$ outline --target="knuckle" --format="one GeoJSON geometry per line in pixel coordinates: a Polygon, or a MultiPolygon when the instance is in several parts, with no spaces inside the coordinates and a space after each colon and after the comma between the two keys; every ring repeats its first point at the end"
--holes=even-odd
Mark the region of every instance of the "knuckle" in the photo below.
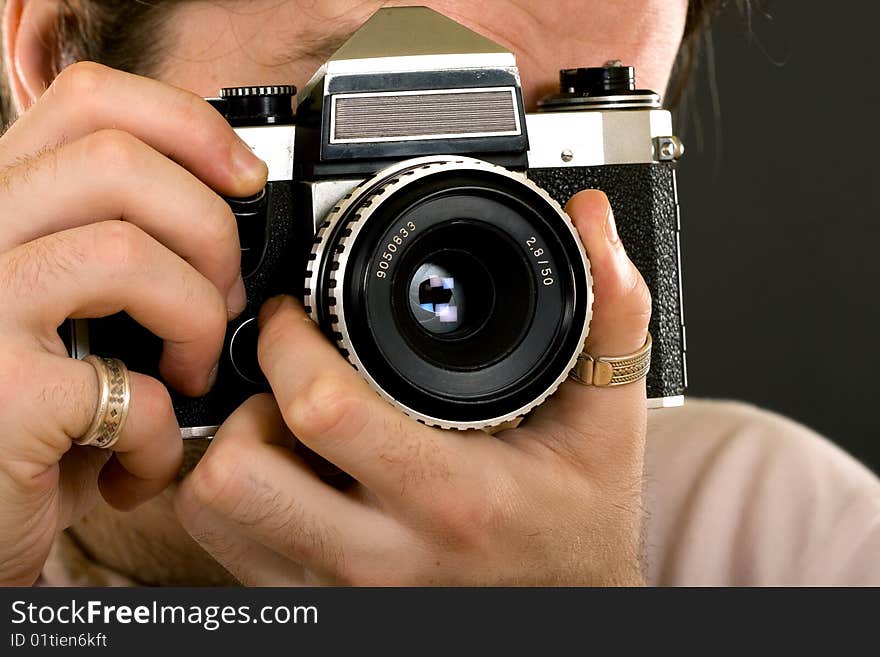
{"type": "MultiPolygon", "coordinates": [[[[223,158],[237,139],[234,132],[227,121],[206,102],[204,98],[185,90],[178,90],[171,101],[169,108],[169,114],[176,127],[183,133],[191,136],[193,144],[206,153],[211,153],[223,158]]],[[[175,153],[165,153],[174,159],[175,153]]]]}
{"type": "Polygon", "coordinates": [[[196,135],[201,141],[201,146],[208,152],[225,155],[237,140],[235,133],[227,121],[206,102],[202,97],[190,92],[184,92],[184,98],[179,107],[179,118],[182,127],[188,130],[188,134],[196,135]]]}
{"type": "Polygon", "coordinates": [[[108,221],[96,225],[95,246],[95,257],[109,268],[114,269],[138,268],[143,264],[146,251],[145,234],[134,225],[124,221],[108,221]]]}
{"type": "Polygon", "coordinates": [[[206,102],[201,98],[187,91],[180,91],[176,98],[176,103],[173,112],[176,120],[189,134],[198,135],[204,131],[204,126],[205,120],[208,116],[205,111],[206,102]]]}
{"type": "Polygon", "coordinates": [[[140,169],[138,165],[140,159],[143,146],[136,137],[122,130],[114,129],[107,129],[98,131],[88,136],[84,142],[84,150],[83,155],[86,162],[92,164],[96,163],[104,170],[122,176],[132,174],[140,169]]]}
{"type": "Polygon", "coordinates": [[[176,419],[170,394],[165,386],[155,378],[145,376],[139,383],[142,393],[137,402],[144,417],[148,417],[158,426],[164,427],[172,423],[176,424],[176,419]]]}
{"type": "Polygon", "coordinates": [[[434,532],[446,546],[457,546],[467,541],[474,523],[476,513],[469,503],[465,503],[460,499],[437,499],[431,507],[431,522],[434,532]]]}
{"type": "Polygon", "coordinates": [[[487,498],[483,498],[478,494],[469,493],[467,494],[436,496],[431,511],[431,519],[434,532],[446,549],[454,549],[472,545],[493,526],[493,522],[495,507],[487,498]]]}
{"type": "Polygon", "coordinates": [[[69,96],[80,101],[86,101],[98,95],[105,87],[107,79],[110,74],[110,69],[94,62],[85,61],[75,63],[64,69],[56,78],[52,86],[59,93],[65,96],[69,96]]]}
{"type": "Polygon", "coordinates": [[[434,541],[444,551],[476,553],[491,551],[491,545],[500,536],[510,536],[519,531],[522,514],[520,498],[511,479],[496,474],[491,480],[470,481],[467,492],[452,491],[439,495],[432,495],[430,523],[434,541]]]}
{"type": "Polygon", "coordinates": [[[342,434],[349,438],[358,433],[365,422],[363,418],[364,406],[359,404],[348,383],[333,375],[322,375],[306,385],[295,395],[288,409],[287,419],[295,433],[304,437],[322,438],[329,437],[337,437],[342,434]]]}
{"type": "Polygon", "coordinates": [[[234,445],[230,446],[230,441],[225,441],[211,446],[188,478],[187,483],[188,490],[198,504],[211,508],[223,508],[227,500],[234,500],[239,498],[240,486],[238,473],[242,459],[234,445]]]}

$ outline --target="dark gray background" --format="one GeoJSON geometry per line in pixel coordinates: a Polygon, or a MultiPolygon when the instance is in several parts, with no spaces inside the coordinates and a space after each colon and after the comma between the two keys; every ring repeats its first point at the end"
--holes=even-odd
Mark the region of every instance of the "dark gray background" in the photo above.
{"type": "Polygon", "coordinates": [[[683,267],[691,394],[747,400],[790,416],[822,432],[880,473],[880,440],[877,423],[880,316],[877,309],[880,239],[877,164],[880,153],[878,98],[878,7],[868,0],[829,3],[788,1],[769,4],[772,19],[753,11],[750,27],[745,17],[730,8],[713,30],[714,67],[710,50],[704,50],[691,97],[678,115],[678,129],[689,149],[680,171],[683,235],[683,267]]]}

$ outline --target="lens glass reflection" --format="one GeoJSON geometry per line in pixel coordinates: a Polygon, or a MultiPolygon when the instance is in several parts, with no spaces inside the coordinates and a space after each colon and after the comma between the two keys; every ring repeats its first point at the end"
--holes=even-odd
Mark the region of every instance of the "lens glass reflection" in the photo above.
{"type": "Polygon", "coordinates": [[[437,337],[462,337],[462,333],[470,333],[480,328],[491,311],[495,296],[492,280],[485,268],[471,255],[462,251],[446,250],[431,255],[417,267],[409,282],[409,303],[411,312],[422,329],[437,337]]]}

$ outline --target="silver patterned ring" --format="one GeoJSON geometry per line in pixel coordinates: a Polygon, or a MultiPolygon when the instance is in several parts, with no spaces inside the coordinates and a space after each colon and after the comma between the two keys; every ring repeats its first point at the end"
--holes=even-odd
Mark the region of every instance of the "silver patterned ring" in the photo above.
{"type": "Polygon", "coordinates": [[[123,362],[117,359],[105,358],[94,355],[90,355],[83,359],[94,367],[99,382],[99,393],[96,411],[91,423],[86,432],[80,437],[73,440],[76,445],[97,447],[103,449],[111,449],[119,439],[127,418],[131,399],[131,383],[129,371],[123,362]]]}

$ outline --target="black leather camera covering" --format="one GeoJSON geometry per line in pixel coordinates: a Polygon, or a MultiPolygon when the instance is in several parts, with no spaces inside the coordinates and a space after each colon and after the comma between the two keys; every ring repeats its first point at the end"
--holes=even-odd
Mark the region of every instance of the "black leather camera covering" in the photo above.
{"type": "Polygon", "coordinates": [[[611,203],[619,234],[629,256],[641,273],[651,292],[653,305],[650,329],[653,339],[651,367],[647,380],[648,398],[657,398],[683,395],[686,385],[685,351],[679,264],[679,225],[674,164],[669,163],[616,165],[598,167],[576,167],[531,169],[527,176],[564,206],[575,193],[584,189],[599,189],[607,194],[611,203]]]}

